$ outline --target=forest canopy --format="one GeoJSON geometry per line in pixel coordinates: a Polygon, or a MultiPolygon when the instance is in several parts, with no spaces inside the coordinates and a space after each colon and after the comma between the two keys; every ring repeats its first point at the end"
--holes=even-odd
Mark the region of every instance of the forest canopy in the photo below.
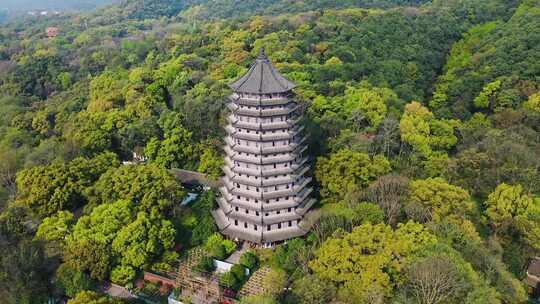
{"type": "MultiPolygon", "coordinates": [[[[245,278],[243,268],[270,267],[268,289],[264,295],[242,299],[244,303],[527,303],[527,286],[522,282],[529,262],[540,253],[540,0],[505,1],[501,0],[347,0],[343,1],[227,0],[146,1],[126,0],[91,11],[12,20],[0,28],[0,297],[8,303],[42,303],[49,298],[70,297],[69,303],[122,303],[99,294],[97,286],[104,280],[131,287],[144,271],[166,272],[174,269],[184,251],[198,247],[221,259],[237,246],[219,234],[210,213],[217,205],[215,191],[204,192],[190,207],[180,206],[188,192],[169,169],[196,170],[217,181],[223,173],[223,141],[230,82],[244,74],[262,47],[282,74],[298,85],[294,92],[304,115],[302,123],[310,137],[308,150],[316,202],[311,233],[268,250],[250,252],[222,281],[235,288],[245,278]],[[49,35],[46,28],[57,28],[56,35],[49,35]],[[444,278],[444,287],[434,284],[444,278]]],[[[208,257],[196,267],[205,270],[214,267],[208,257]]]]}

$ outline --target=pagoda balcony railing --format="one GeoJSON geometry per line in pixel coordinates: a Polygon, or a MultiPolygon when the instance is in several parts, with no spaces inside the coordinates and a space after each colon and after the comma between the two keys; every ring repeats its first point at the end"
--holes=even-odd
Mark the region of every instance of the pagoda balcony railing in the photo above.
{"type": "Polygon", "coordinates": [[[224,197],[218,197],[217,200],[219,206],[223,211],[225,214],[229,214],[233,210],[224,197]]]}
{"type": "MultiPolygon", "coordinates": [[[[296,158],[302,154],[295,153],[297,152],[274,156],[270,154],[262,155],[264,154],[254,154],[242,155],[226,146],[225,145],[224,150],[226,155],[232,162],[237,161],[237,162],[253,164],[258,165],[264,165],[286,163],[293,162],[293,164],[296,163],[296,158]]],[[[301,149],[299,152],[303,152],[301,149]]],[[[266,168],[262,170],[267,170],[266,168]]]]}
{"type": "Polygon", "coordinates": [[[248,108],[242,107],[238,105],[233,102],[227,104],[228,109],[232,112],[237,115],[242,115],[256,117],[261,117],[280,116],[287,115],[295,112],[300,109],[300,105],[293,102],[279,106],[278,108],[265,108],[265,106],[262,106],[258,109],[248,108]]]}
{"type": "Polygon", "coordinates": [[[284,121],[266,122],[257,122],[243,121],[238,119],[235,115],[232,114],[227,117],[228,122],[234,127],[254,130],[266,130],[287,129],[296,126],[300,122],[301,118],[300,115],[294,118],[290,118],[284,121]]]}
{"type": "Polygon", "coordinates": [[[273,94],[269,96],[259,95],[255,95],[249,96],[245,95],[245,94],[241,96],[237,93],[233,93],[233,94],[229,96],[229,100],[239,104],[254,106],[258,106],[260,105],[265,106],[285,104],[289,102],[292,98],[291,96],[283,94],[273,94]]]}
{"type": "Polygon", "coordinates": [[[234,140],[230,137],[225,137],[225,142],[228,144],[223,147],[231,146],[234,151],[239,152],[258,154],[265,154],[284,153],[289,152],[297,154],[300,154],[307,149],[307,146],[303,145],[307,139],[307,135],[300,140],[295,141],[285,146],[265,147],[256,147],[233,144],[234,140]]]}
{"type": "Polygon", "coordinates": [[[289,140],[294,139],[298,135],[304,130],[304,126],[299,126],[291,131],[263,134],[249,133],[236,130],[232,125],[227,125],[225,128],[226,131],[232,138],[256,141],[262,141],[289,140]]]}
{"type": "Polygon", "coordinates": [[[232,207],[236,206],[246,209],[257,211],[273,211],[282,210],[290,208],[296,208],[303,205],[305,209],[310,209],[305,207],[308,202],[309,196],[313,190],[311,188],[307,188],[301,191],[297,196],[298,197],[293,197],[288,200],[283,199],[277,202],[266,203],[262,200],[258,199],[258,202],[250,201],[240,200],[233,196],[226,187],[221,187],[220,190],[222,196],[220,197],[223,201],[224,206],[230,205],[231,207],[223,210],[232,210],[232,207]]]}
{"type": "Polygon", "coordinates": [[[309,210],[316,202],[316,200],[314,199],[311,199],[304,201],[302,205],[298,206],[295,211],[298,214],[302,216],[306,214],[309,210]]]}
{"type": "Polygon", "coordinates": [[[229,169],[227,169],[226,176],[233,182],[251,186],[258,187],[267,187],[286,184],[291,183],[297,178],[288,174],[286,177],[282,177],[267,179],[255,176],[247,176],[243,175],[241,176],[233,172],[229,169]]]}
{"type": "Polygon", "coordinates": [[[297,156],[292,154],[275,156],[264,157],[260,155],[256,156],[250,155],[241,155],[234,153],[233,155],[229,155],[233,161],[262,165],[275,164],[285,163],[290,162],[295,160],[297,156]]]}
{"type": "Polygon", "coordinates": [[[263,216],[260,212],[258,216],[251,211],[247,214],[242,211],[233,211],[228,215],[232,220],[236,219],[241,221],[263,226],[264,225],[268,225],[280,223],[287,223],[285,222],[301,219],[300,215],[293,211],[289,212],[283,212],[279,214],[275,214],[263,216]]]}
{"type": "Polygon", "coordinates": [[[283,212],[279,214],[274,214],[267,216],[266,215],[263,219],[263,224],[266,225],[273,224],[282,223],[286,224],[289,221],[293,221],[298,219],[302,219],[300,215],[293,211],[290,212],[283,212]]]}
{"type": "Polygon", "coordinates": [[[236,143],[234,139],[230,136],[226,136],[225,139],[226,146],[228,146],[233,150],[237,152],[242,152],[256,154],[271,154],[280,153],[293,152],[299,155],[299,146],[301,150],[305,150],[304,144],[307,140],[308,136],[307,135],[298,140],[296,140],[286,145],[282,145],[266,147],[258,146],[248,146],[236,143]]]}
{"type": "Polygon", "coordinates": [[[226,177],[234,182],[251,186],[262,186],[260,187],[281,185],[289,183],[301,177],[309,170],[309,166],[305,166],[296,173],[294,174],[288,174],[285,176],[279,176],[276,178],[269,178],[267,179],[258,175],[250,175],[248,174],[240,176],[244,173],[235,172],[228,164],[222,167],[226,177]]]}
{"type": "Polygon", "coordinates": [[[252,202],[248,202],[244,200],[240,200],[233,198],[228,201],[223,197],[224,202],[221,203],[228,203],[231,207],[227,210],[231,210],[232,213],[235,207],[237,207],[257,212],[268,212],[281,210],[285,210],[291,207],[292,211],[290,212],[294,212],[294,208],[296,208],[299,204],[293,200],[279,201],[281,202],[264,203],[260,200],[258,203],[252,202]]]}
{"type": "Polygon", "coordinates": [[[235,219],[254,224],[261,225],[262,225],[263,221],[262,217],[259,213],[259,217],[251,211],[249,214],[247,214],[241,211],[232,211],[229,215],[231,219],[235,219]]]}
{"type": "Polygon", "coordinates": [[[227,189],[232,195],[239,195],[241,196],[259,200],[263,200],[279,198],[289,196],[293,196],[297,194],[307,186],[311,182],[312,178],[307,178],[299,184],[289,188],[290,189],[271,190],[273,191],[268,190],[260,189],[258,193],[256,190],[249,190],[235,187],[231,181],[227,179],[223,179],[224,185],[227,189]]]}
{"type": "Polygon", "coordinates": [[[257,176],[262,176],[267,177],[288,174],[298,174],[300,168],[304,170],[304,165],[308,162],[308,157],[302,158],[299,162],[295,163],[291,166],[282,168],[272,168],[268,169],[248,168],[234,165],[232,161],[229,157],[225,157],[225,162],[230,168],[233,172],[237,173],[250,175],[257,176]]]}

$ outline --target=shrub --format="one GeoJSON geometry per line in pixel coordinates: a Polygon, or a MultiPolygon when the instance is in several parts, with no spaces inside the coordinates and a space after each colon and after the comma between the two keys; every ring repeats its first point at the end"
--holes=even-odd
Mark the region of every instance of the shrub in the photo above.
{"type": "Polygon", "coordinates": [[[256,269],[258,267],[259,263],[259,259],[257,255],[253,252],[251,251],[246,251],[241,257],[239,263],[252,271],[256,269]]]}
{"type": "Polygon", "coordinates": [[[238,282],[236,278],[233,274],[232,272],[228,272],[221,275],[220,280],[220,284],[225,287],[229,288],[234,289],[236,290],[238,286],[238,282]]]}
{"type": "Polygon", "coordinates": [[[120,285],[124,285],[133,280],[135,276],[135,271],[132,267],[128,266],[116,266],[111,272],[111,280],[112,282],[120,285]]]}
{"type": "Polygon", "coordinates": [[[209,256],[206,256],[201,259],[201,261],[195,266],[194,270],[198,271],[199,272],[213,272],[215,269],[213,258],[209,256]]]}
{"type": "Polygon", "coordinates": [[[93,290],[95,287],[95,282],[90,278],[88,274],[71,267],[67,264],[63,264],[56,270],[56,283],[59,288],[63,290],[64,294],[70,297],[74,297],[80,292],[84,290],[93,290]]]}
{"type": "Polygon", "coordinates": [[[231,270],[230,271],[235,277],[239,283],[243,283],[245,281],[246,277],[245,271],[245,267],[237,264],[237,265],[232,266],[231,270]]]}

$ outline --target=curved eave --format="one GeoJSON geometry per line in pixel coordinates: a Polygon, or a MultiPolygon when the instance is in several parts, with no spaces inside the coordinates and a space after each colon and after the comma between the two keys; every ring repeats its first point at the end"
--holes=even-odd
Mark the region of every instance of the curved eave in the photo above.
{"type": "Polygon", "coordinates": [[[250,68],[247,73],[228,86],[235,92],[251,94],[263,94],[282,93],[290,91],[296,87],[296,85],[279,73],[275,67],[270,62],[267,57],[263,55],[257,58],[254,64],[250,68]]]}

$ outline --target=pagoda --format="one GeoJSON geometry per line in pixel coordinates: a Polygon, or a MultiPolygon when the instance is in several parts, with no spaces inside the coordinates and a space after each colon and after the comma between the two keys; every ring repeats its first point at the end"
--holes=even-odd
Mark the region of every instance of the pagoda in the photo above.
{"type": "Polygon", "coordinates": [[[312,190],[309,186],[312,178],[305,176],[309,169],[308,157],[304,156],[307,136],[299,122],[301,118],[299,106],[295,100],[293,90],[296,85],[281,75],[269,60],[262,49],[255,61],[246,74],[230,85],[233,92],[227,105],[231,112],[227,119],[226,135],[224,176],[218,199],[219,208],[212,213],[222,234],[234,239],[243,240],[262,245],[269,245],[306,234],[310,225],[303,219],[315,201],[310,196],[312,190]]]}

